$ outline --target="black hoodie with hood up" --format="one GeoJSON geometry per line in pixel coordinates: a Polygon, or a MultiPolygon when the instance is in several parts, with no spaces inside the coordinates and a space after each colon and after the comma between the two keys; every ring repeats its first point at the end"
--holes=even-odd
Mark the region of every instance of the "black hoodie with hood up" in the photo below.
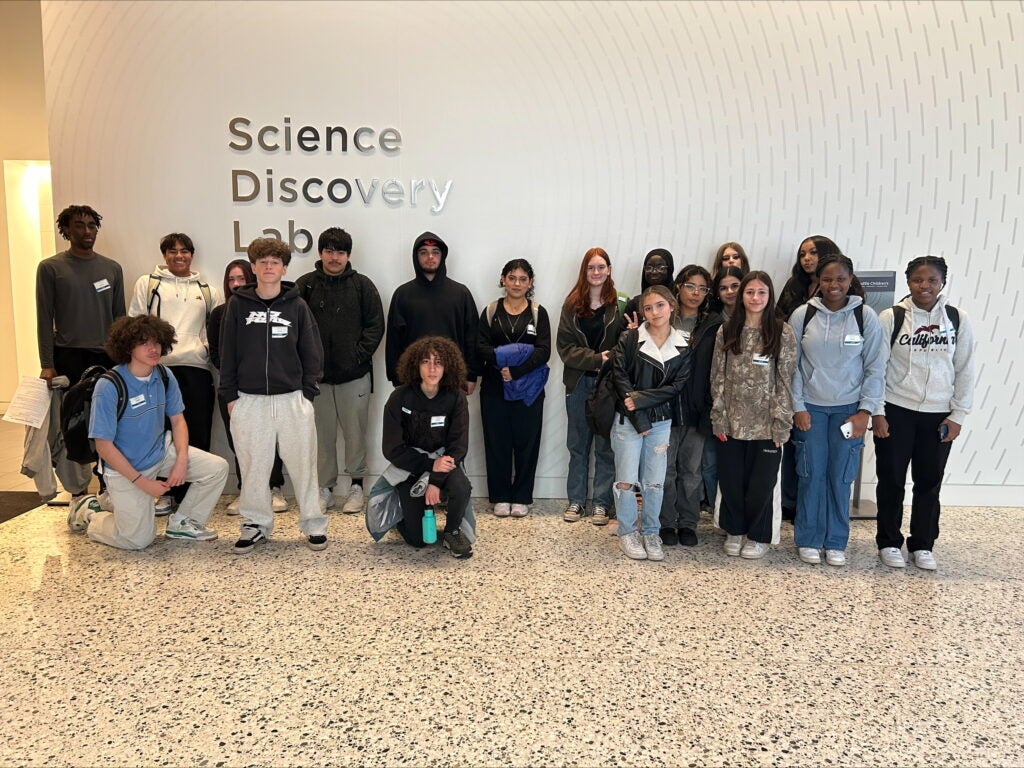
{"type": "Polygon", "coordinates": [[[652,283],[647,280],[644,270],[641,271],[641,292],[627,302],[624,313],[628,318],[632,318],[634,312],[639,313],[639,320],[643,320],[640,304],[641,295],[653,284],[660,284],[665,286],[673,296],[678,295],[673,284],[675,273],[673,256],[668,250],[661,248],[654,248],[644,258],[643,267],[647,266],[648,262],[655,256],[660,256],[665,262],[667,266],[666,277],[659,283],[652,283]]]}
{"type": "Polygon", "coordinates": [[[399,383],[397,376],[397,363],[403,351],[413,342],[425,336],[441,336],[453,340],[462,352],[467,368],[467,381],[476,382],[480,372],[477,342],[479,316],[473,297],[467,287],[447,277],[446,270],[448,247],[440,237],[429,231],[417,236],[412,251],[412,260],[416,278],[396,288],[391,300],[387,322],[385,356],[387,378],[397,387],[399,383]],[[425,276],[417,258],[417,249],[427,240],[436,241],[441,252],[440,265],[432,281],[425,276]]]}

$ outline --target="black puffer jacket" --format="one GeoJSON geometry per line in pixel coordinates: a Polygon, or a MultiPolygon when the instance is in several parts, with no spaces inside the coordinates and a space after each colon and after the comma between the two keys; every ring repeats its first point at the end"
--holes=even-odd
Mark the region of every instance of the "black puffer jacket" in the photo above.
{"type": "Polygon", "coordinates": [[[664,352],[660,351],[650,336],[645,322],[639,328],[627,331],[622,334],[612,356],[612,379],[617,394],[616,411],[623,417],[628,418],[637,432],[647,432],[656,421],[670,420],[675,424],[681,423],[679,396],[690,374],[690,350],[680,332],[673,329],[669,338],[669,346],[664,352]],[[631,397],[636,407],[635,411],[628,411],[624,403],[625,397],[631,397]]]}

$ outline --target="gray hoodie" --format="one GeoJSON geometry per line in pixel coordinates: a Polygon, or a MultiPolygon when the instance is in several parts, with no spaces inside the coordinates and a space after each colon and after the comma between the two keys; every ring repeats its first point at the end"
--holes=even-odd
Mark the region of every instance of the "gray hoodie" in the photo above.
{"type": "Polygon", "coordinates": [[[863,336],[853,310],[864,303],[859,296],[849,296],[845,306],[836,311],[827,309],[820,297],[815,297],[795,310],[789,320],[797,341],[797,364],[792,387],[794,412],[806,411],[808,404],[827,407],[857,403],[858,407],[874,415],[882,413],[886,364],[888,357],[888,337],[884,337],[878,317],[870,307],[863,306],[863,336]],[[815,306],[816,312],[805,328],[805,318],[808,306],[815,306]]]}

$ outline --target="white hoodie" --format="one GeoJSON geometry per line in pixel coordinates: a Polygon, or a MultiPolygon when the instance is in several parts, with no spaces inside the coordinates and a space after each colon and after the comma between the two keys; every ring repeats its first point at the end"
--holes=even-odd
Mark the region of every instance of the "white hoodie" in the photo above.
{"type": "MultiPolygon", "coordinates": [[[[151,274],[159,277],[158,295],[153,301],[150,313],[163,319],[174,327],[177,340],[171,353],[162,358],[161,362],[168,366],[183,365],[205,368],[209,368],[209,356],[206,331],[207,307],[205,297],[199,286],[201,281],[199,273],[192,271],[188,277],[180,278],[173,275],[165,265],[158,265],[151,274]]],[[[138,277],[133,291],[127,315],[134,316],[146,314],[150,298],[150,273],[138,277]]],[[[209,284],[214,307],[223,302],[216,285],[209,284]]]]}
{"type": "MultiPolygon", "coordinates": [[[[973,364],[974,342],[972,324],[963,309],[957,308],[959,315],[959,330],[955,331],[946,310],[947,298],[941,294],[930,313],[918,308],[909,296],[898,303],[905,309],[904,321],[890,352],[886,373],[885,401],[919,412],[938,413],[949,412],[951,421],[962,425],[973,404],[974,381],[973,364]]],[[[892,308],[883,311],[879,316],[886,343],[892,338],[894,315],[892,308]]]]}

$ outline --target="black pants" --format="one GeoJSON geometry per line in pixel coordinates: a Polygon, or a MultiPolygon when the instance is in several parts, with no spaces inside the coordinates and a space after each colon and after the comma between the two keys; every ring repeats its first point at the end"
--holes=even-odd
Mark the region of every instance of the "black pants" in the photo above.
{"type": "Polygon", "coordinates": [[[913,482],[910,535],[906,540],[908,551],[932,550],[939,533],[940,490],[952,443],[941,443],[938,434],[939,425],[950,414],[917,412],[886,402],[885,413],[889,426],[889,438],[874,437],[877,478],[877,526],[876,543],[879,549],[890,547],[901,548],[905,540],[901,531],[907,470],[910,465],[913,482]]]}
{"type": "Polygon", "coordinates": [[[730,535],[745,535],[754,542],[770,543],[772,538],[772,511],[773,495],[781,459],[781,450],[770,440],[740,440],[730,436],[726,442],[717,442],[717,449],[719,485],[722,497],[719,513],[719,525],[730,535]]]}
{"type": "MultiPolygon", "coordinates": [[[[283,472],[283,463],[279,454],[275,449],[275,454],[268,485],[272,488],[278,488],[282,487],[284,483],[283,472]]],[[[227,409],[227,405],[218,397],[218,401],[219,411],[225,427],[228,444],[234,456],[234,448],[230,425],[230,417],[227,409]]],[[[235,457],[236,476],[238,483],[239,491],[241,487],[241,473],[237,458],[235,457]]]]}
{"type": "Polygon", "coordinates": [[[536,470],[538,461],[543,420],[543,397],[538,398],[530,407],[522,401],[506,401],[501,397],[481,396],[480,403],[484,439],[489,499],[491,503],[507,503],[532,504],[536,470]]]}
{"type": "MultiPolygon", "coordinates": [[[[173,373],[178,383],[185,409],[183,415],[188,428],[189,446],[208,452],[210,448],[214,402],[214,391],[212,374],[208,369],[191,366],[169,366],[169,370],[173,373]]],[[[188,482],[171,489],[170,494],[179,505],[182,501],[189,488],[188,482]]]]}
{"type": "MultiPolygon", "coordinates": [[[[444,531],[454,533],[460,527],[471,497],[472,487],[462,468],[458,467],[449,473],[440,488],[442,501],[446,502],[446,518],[444,531]]],[[[397,529],[407,543],[415,547],[425,546],[422,536],[422,521],[426,507],[425,497],[412,497],[410,493],[412,486],[418,481],[418,476],[414,476],[396,486],[404,517],[397,525],[397,529]]]]}
{"type": "MultiPolygon", "coordinates": [[[[81,348],[71,348],[55,346],[53,351],[54,367],[58,375],[67,376],[71,385],[77,384],[85,370],[94,365],[98,365],[108,368],[112,368],[114,363],[105,351],[81,348]]],[[[105,490],[105,480],[95,464],[92,471],[99,478],[99,489],[101,493],[105,490]]],[[[65,489],[73,495],[79,495],[86,492],[87,489],[65,489]]]]}

